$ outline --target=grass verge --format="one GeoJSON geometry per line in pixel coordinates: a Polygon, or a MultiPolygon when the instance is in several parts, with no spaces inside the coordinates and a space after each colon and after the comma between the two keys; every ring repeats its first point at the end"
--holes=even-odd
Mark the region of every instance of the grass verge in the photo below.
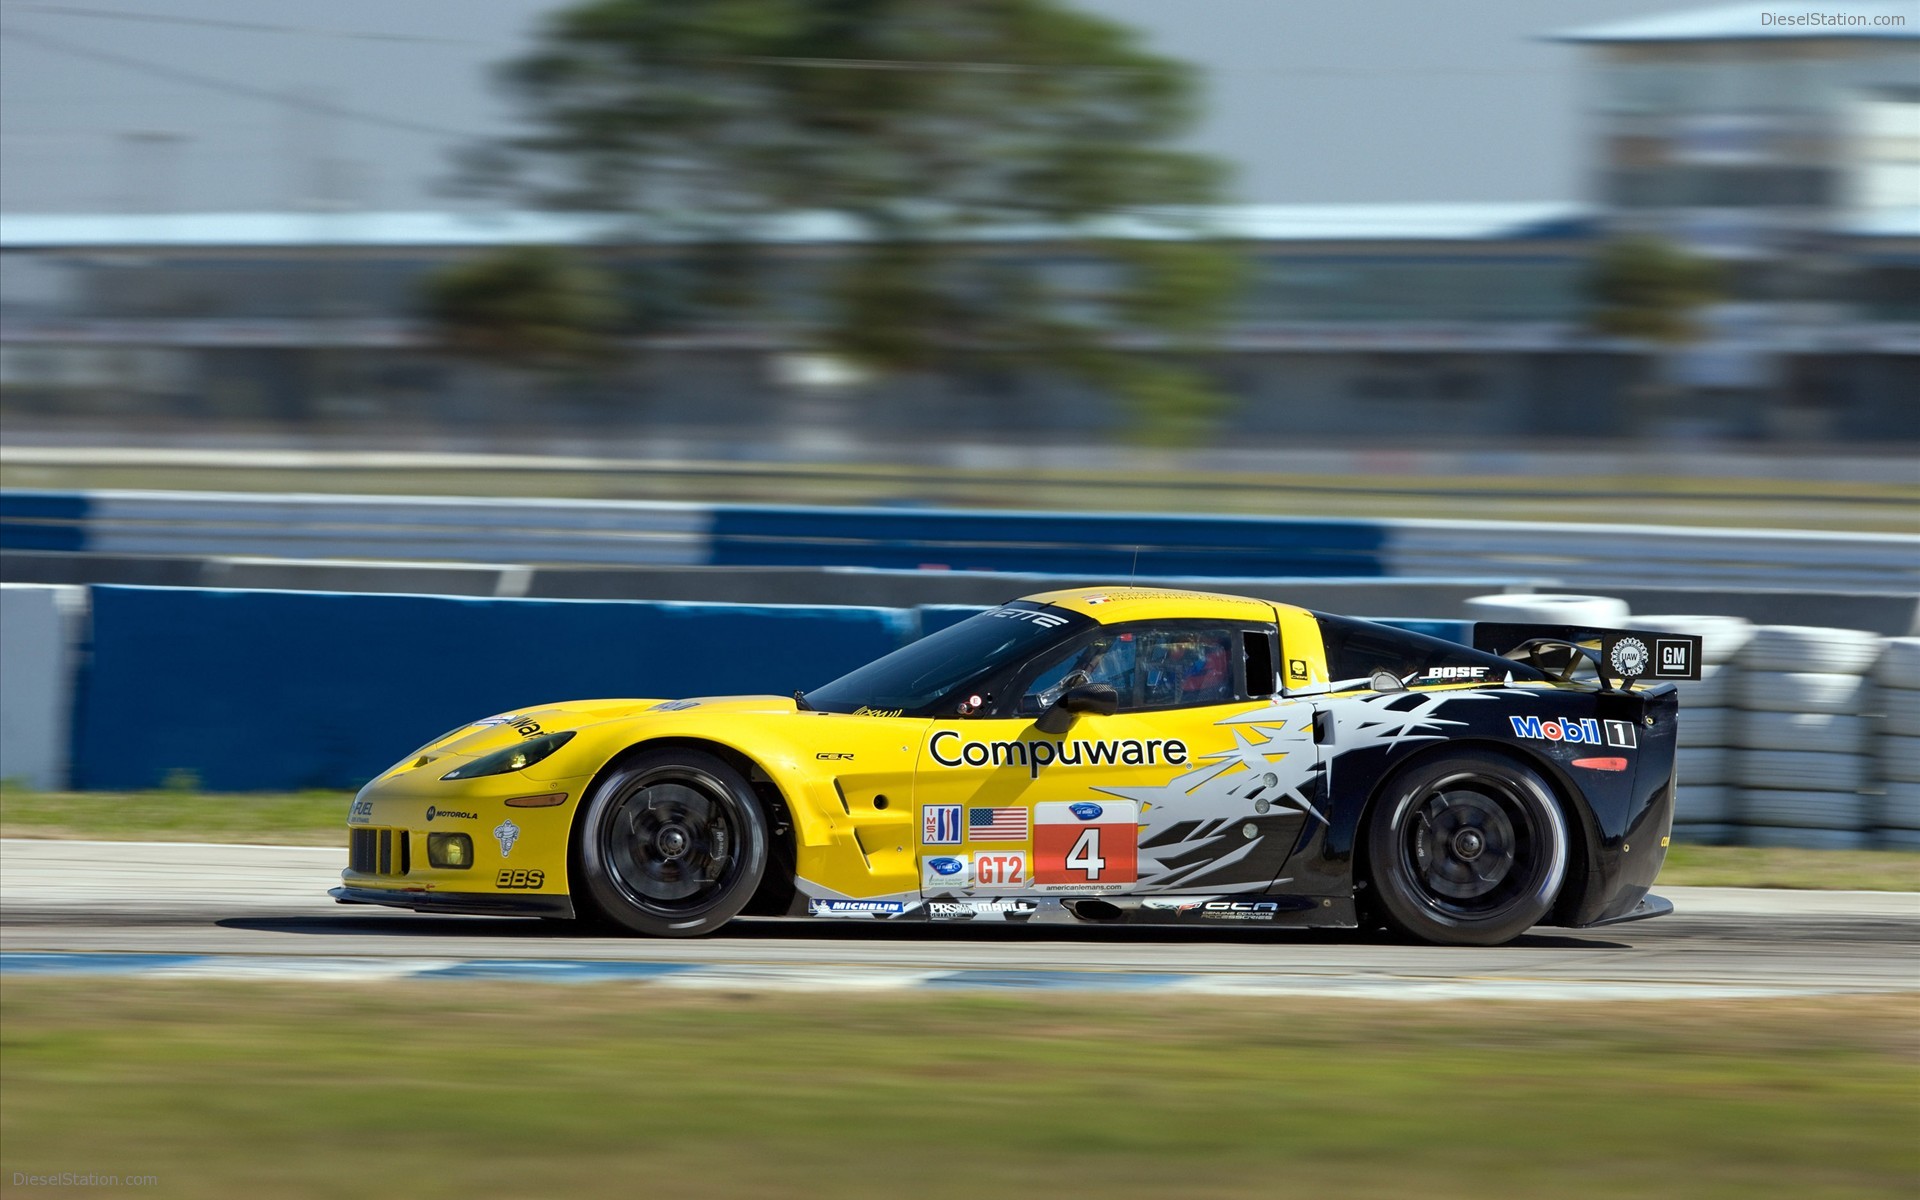
{"type": "Polygon", "coordinates": [[[1845,851],[1700,845],[1677,843],[1671,846],[1658,883],[1673,886],[1745,887],[1832,890],[1920,891],[1920,851],[1845,851]]]}
{"type": "MultiPolygon", "coordinates": [[[[292,794],[201,794],[187,791],[126,793],[42,793],[7,785],[0,788],[0,836],[22,838],[185,841],[343,846],[350,793],[321,791],[292,794]]],[[[1837,851],[1705,846],[1676,843],[1671,849],[1658,883],[1668,886],[1734,886],[1824,890],[1920,891],[1920,853],[1893,851],[1837,851]]]]}
{"type": "Polygon", "coordinates": [[[201,794],[190,792],[84,793],[45,793],[9,786],[0,789],[0,836],[22,838],[213,842],[332,846],[345,846],[346,818],[352,793],[319,791],[290,794],[201,794]]]}
{"type": "Polygon", "coordinates": [[[377,987],[144,982],[128,987],[27,978],[0,995],[1,1180],[62,1171],[157,1176],[141,1194],[228,1197],[376,1194],[404,1179],[408,1196],[522,1195],[877,1198],[995,1194],[1229,1198],[1280,1194],[1481,1199],[1500,1195],[1660,1198],[1909,1196],[1920,1165],[1920,1043],[1911,996],[1678,1004],[1416,1006],[1355,1003],[1305,1010],[1297,1001],[1146,998],[826,997],[684,994],[619,985],[521,987],[461,981],[377,987]]]}

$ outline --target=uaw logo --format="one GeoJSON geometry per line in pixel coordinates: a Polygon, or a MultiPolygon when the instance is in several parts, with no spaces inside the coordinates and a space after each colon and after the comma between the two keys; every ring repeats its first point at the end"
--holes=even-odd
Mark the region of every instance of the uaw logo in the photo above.
{"type": "Polygon", "coordinates": [[[509,819],[504,821],[492,830],[492,834],[499,842],[502,858],[509,856],[512,848],[520,833],[519,828],[509,819]]]}
{"type": "Polygon", "coordinates": [[[1645,673],[1649,664],[1649,653],[1646,644],[1638,638],[1628,637],[1622,639],[1613,646],[1610,656],[1611,665],[1616,673],[1624,677],[1635,678],[1645,673]]]}

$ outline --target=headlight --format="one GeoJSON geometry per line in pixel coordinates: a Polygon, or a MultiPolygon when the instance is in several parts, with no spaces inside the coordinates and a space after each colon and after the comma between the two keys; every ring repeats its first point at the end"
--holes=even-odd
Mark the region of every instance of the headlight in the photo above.
{"type": "Polygon", "coordinates": [[[562,731],[540,735],[486,755],[445,774],[443,780],[466,779],[522,770],[545,759],[573,738],[575,731],[562,731]]]}
{"type": "Polygon", "coordinates": [[[471,836],[464,833],[445,833],[435,832],[427,834],[429,863],[435,869],[468,869],[472,867],[474,860],[471,836]]]}

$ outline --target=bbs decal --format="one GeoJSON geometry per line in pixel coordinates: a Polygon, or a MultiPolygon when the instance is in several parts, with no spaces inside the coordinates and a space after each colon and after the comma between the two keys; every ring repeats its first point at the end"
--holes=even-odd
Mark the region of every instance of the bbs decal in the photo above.
{"type": "Polygon", "coordinates": [[[502,889],[538,890],[544,886],[544,871],[539,869],[503,869],[498,872],[496,878],[496,887],[502,889]]]}

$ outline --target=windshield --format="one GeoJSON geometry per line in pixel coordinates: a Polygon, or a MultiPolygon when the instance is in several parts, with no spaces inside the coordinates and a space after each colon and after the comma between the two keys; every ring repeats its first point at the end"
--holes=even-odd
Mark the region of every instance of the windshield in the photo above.
{"type": "Polygon", "coordinates": [[[807,704],[822,711],[851,713],[864,710],[887,715],[928,716],[948,707],[944,702],[959,689],[1027,659],[1093,624],[1087,616],[1025,602],[1017,602],[977,615],[913,643],[806,694],[807,704]]]}

